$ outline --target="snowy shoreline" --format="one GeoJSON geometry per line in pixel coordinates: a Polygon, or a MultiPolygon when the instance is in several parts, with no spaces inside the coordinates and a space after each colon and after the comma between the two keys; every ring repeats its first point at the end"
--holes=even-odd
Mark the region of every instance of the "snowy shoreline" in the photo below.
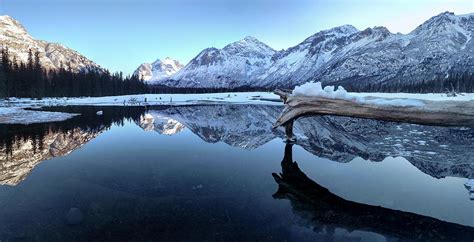
{"type": "MultiPolygon", "coordinates": [[[[85,105],[104,106],[112,106],[123,105],[132,106],[155,105],[172,105],[218,103],[238,103],[261,104],[275,104],[279,99],[278,95],[268,92],[229,92],[227,93],[214,93],[192,94],[145,94],[114,96],[97,97],[51,98],[35,99],[27,98],[10,98],[10,100],[0,100],[0,107],[17,107],[52,106],[85,105]]],[[[442,93],[421,94],[409,93],[359,93],[347,92],[351,96],[368,98],[409,99],[413,99],[435,101],[465,101],[474,100],[474,93],[462,93],[455,97],[449,97],[442,93]]]]}
{"type": "MultiPolygon", "coordinates": [[[[62,121],[71,118],[78,114],[73,114],[54,112],[48,112],[32,110],[24,110],[24,108],[31,108],[57,106],[124,106],[179,105],[231,104],[250,104],[273,105],[283,105],[276,94],[268,92],[231,92],[229,93],[178,94],[144,94],[117,96],[95,97],[65,98],[47,98],[39,99],[21,98],[12,98],[0,101],[0,124],[27,124],[43,122],[62,121]]],[[[349,93],[349,95],[362,98],[371,99],[411,99],[435,101],[465,101],[474,100],[474,93],[465,94],[461,94],[455,97],[447,97],[446,94],[424,94],[402,93],[349,93]]]]}
{"type": "Polygon", "coordinates": [[[274,104],[279,100],[278,96],[268,92],[238,92],[234,93],[215,93],[193,94],[143,94],[116,96],[93,97],[55,98],[44,98],[40,100],[27,98],[11,98],[7,101],[0,101],[0,107],[5,106],[21,107],[44,106],[67,106],[71,105],[112,106],[133,106],[156,105],[185,105],[215,103],[236,103],[269,104],[274,104]]]}

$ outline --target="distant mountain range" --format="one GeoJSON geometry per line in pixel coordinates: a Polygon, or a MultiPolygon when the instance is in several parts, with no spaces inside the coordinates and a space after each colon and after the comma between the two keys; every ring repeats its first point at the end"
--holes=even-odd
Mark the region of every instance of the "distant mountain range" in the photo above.
{"type": "Polygon", "coordinates": [[[37,40],[33,38],[21,24],[21,23],[9,16],[3,15],[5,16],[0,16],[0,46],[7,47],[11,58],[21,62],[26,63],[28,59],[28,54],[30,49],[34,52],[40,52],[40,62],[45,69],[57,69],[61,67],[69,69],[74,72],[92,69],[98,70],[96,69],[104,70],[99,65],[88,59],[79,53],[58,43],[52,43],[41,40],[37,40]]]}
{"type": "Polygon", "coordinates": [[[248,37],[228,45],[221,49],[213,48],[206,48],[181,69],[167,78],[163,78],[155,83],[172,87],[195,88],[221,88],[254,87],[289,87],[310,81],[321,81],[326,84],[343,85],[356,85],[391,84],[395,83],[412,84],[450,78],[451,74],[474,73],[474,67],[474,14],[459,15],[449,12],[445,12],[429,19],[408,34],[392,33],[385,27],[377,27],[359,30],[349,24],[318,32],[297,45],[282,51],[276,51],[255,38],[248,37]]]}
{"type": "MultiPolygon", "coordinates": [[[[134,72],[149,83],[179,88],[238,88],[242,87],[271,89],[277,87],[289,88],[310,81],[320,81],[326,84],[349,86],[394,85],[416,85],[421,83],[444,80],[465,74],[474,75],[474,13],[463,15],[456,15],[450,12],[445,12],[429,19],[408,34],[392,33],[384,27],[376,27],[359,30],[349,24],[318,32],[297,45],[285,50],[277,51],[253,37],[248,37],[228,45],[221,49],[207,48],[202,51],[185,66],[173,59],[167,58],[150,63],[144,63],[134,72]]],[[[41,64],[48,69],[56,69],[62,67],[76,71],[92,69],[103,69],[97,64],[75,51],[59,44],[34,39],[19,22],[8,16],[0,16],[0,45],[8,47],[11,56],[22,62],[27,62],[29,49],[39,52],[41,64]]],[[[473,81],[468,79],[469,89],[474,89],[473,81]]]]}

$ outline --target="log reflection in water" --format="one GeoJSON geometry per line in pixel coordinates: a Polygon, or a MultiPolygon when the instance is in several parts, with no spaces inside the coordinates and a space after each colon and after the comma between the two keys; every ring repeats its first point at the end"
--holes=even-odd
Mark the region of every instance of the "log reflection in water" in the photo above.
{"type": "Polygon", "coordinates": [[[443,221],[433,218],[413,213],[400,211],[377,206],[368,205],[346,200],[332,193],[328,190],[306,176],[299,168],[297,163],[293,161],[292,154],[292,144],[286,144],[284,157],[281,163],[282,171],[280,174],[273,173],[272,175],[279,186],[277,192],[272,196],[277,199],[289,199],[295,212],[302,214],[306,214],[306,216],[314,226],[326,231],[333,231],[333,228],[341,228],[351,231],[357,230],[362,231],[373,232],[393,238],[397,238],[405,240],[422,241],[467,241],[471,242],[474,238],[474,228],[443,221]]]}

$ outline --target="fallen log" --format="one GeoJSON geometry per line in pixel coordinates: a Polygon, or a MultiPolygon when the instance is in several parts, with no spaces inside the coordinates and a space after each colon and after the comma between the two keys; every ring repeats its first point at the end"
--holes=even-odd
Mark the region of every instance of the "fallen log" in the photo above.
{"type": "Polygon", "coordinates": [[[294,120],[302,116],[311,115],[328,115],[345,116],[380,120],[387,121],[410,123],[426,125],[447,126],[474,127],[474,101],[436,101],[418,100],[424,105],[408,106],[376,105],[371,103],[361,102],[339,99],[333,99],[321,97],[299,96],[292,96],[288,93],[277,89],[274,94],[278,94],[285,104],[285,108],[273,127],[285,126],[294,120]]]}

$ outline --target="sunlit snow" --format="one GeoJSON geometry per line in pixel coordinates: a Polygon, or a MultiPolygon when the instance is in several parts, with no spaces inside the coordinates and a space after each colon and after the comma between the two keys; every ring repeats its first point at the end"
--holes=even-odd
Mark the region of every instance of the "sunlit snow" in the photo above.
{"type": "Polygon", "coordinates": [[[336,90],[334,86],[327,86],[323,88],[321,82],[309,82],[300,86],[296,86],[292,92],[292,96],[300,96],[319,97],[333,99],[338,99],[351,101],[359,103],[384,106],[422,106],[424,105],[423,101],[414,99],[397,99],[375,98],[370,98],[357,96],[350,94],[340,85],[336,90]]]}

